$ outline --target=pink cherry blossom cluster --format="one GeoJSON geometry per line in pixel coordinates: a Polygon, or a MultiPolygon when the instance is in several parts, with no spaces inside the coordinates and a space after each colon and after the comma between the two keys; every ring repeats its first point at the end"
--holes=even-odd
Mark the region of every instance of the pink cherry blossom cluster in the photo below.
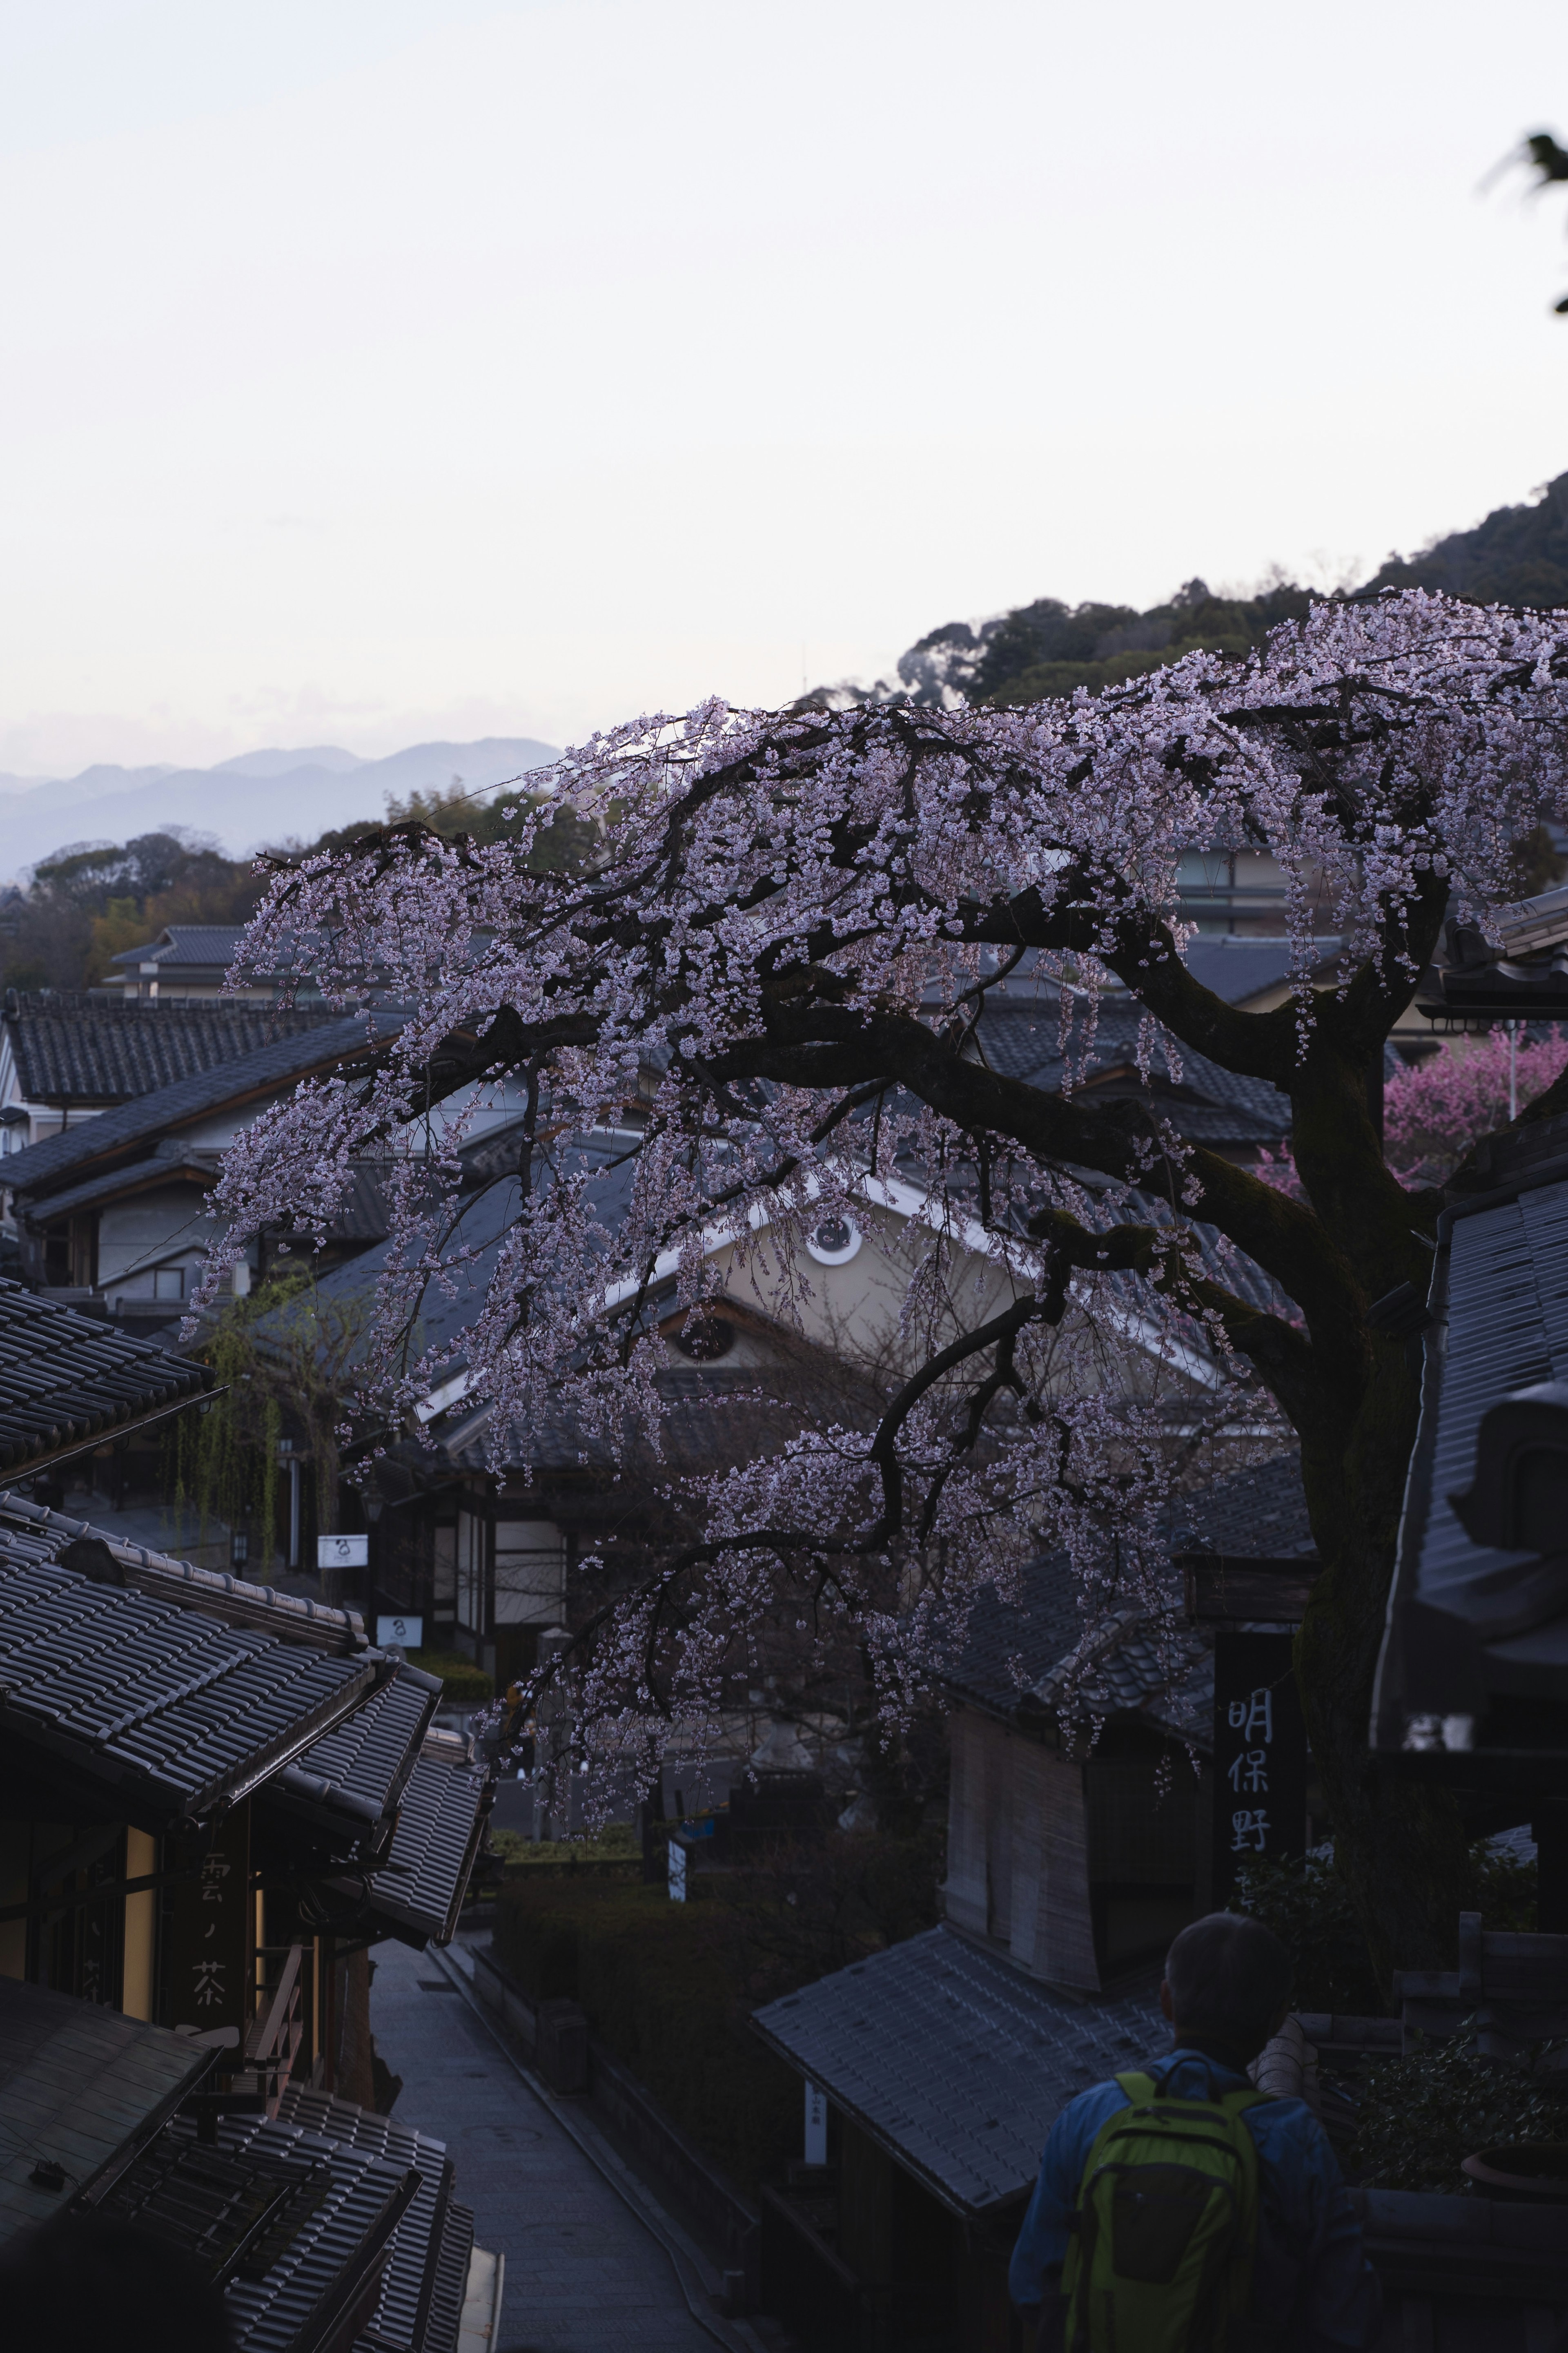
{"type": "Polygon", "coordinates": [[[1568,1067],[1568,1040],[1558,1027],[1515,1035],[1500,1025],[1482,1036],[1444,1040],[1436,1054],[1389,1079],[1384,1096],[1384,1137],[1389,1165],[1408,1187],[1439,1185],[1479,1139],[1503,1128],[1568,1067]]]}
{"type": "MultiPolygon", "coordinates": [[[[1434,1053],[1388,1077],[1384,1092],[1384,1145],[1389,1168],[1411,1190],[1440,1186],[1480,1138],[1500,1132],[1568,1068],[1568,1042],[1559,1027],[1512,1030],[1501,1023],[1483,1034],[1443,1039],[1434,1053]]],[[[1305,1194],[1288,1144],[1278,1153],[1261,1153],[1259,1173],[1266,1181],[1300,1199],[1305,1194]]]]}

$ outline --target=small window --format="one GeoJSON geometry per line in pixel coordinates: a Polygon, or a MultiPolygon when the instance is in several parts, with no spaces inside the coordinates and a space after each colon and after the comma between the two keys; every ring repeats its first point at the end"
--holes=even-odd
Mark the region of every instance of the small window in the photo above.
{"type": "Polygon", "coordinates": [[[179,1300],[184,1298],[184,1272],[182,1267],[156,1268],[153,1277],[153,1297],[159,1300],[179,1300]]]}
{"type": "Polygon", "coordinates": [[[847,1263],[859,1250],[861,1237],[858,1228],[849,1217],[839,1215],[826,1219],[808,1236],[806,1247],[810,1256],[824,1266],[835,1266],[847,1263]]]}

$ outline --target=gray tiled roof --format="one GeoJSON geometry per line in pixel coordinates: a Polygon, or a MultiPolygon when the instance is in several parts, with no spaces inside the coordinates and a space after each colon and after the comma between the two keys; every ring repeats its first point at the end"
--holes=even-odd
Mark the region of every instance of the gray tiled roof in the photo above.
{"type": "Polygon", "coordinates": [[[1183,1495],[1175,1508],[1171,1542],[1174,1550],[1203,1550],[1237,1558],[1307,1558],[1316,1552],[1301,1477],[1300,1451],[1292,1447],[1257,1465],[1228,1473],[1183,1495]]]}
{"type": "Polygon", "coordinates": [[[154,940],[116,954],[110,961],[118,965],[136,967],[144,962],[156,962],[162,966],[218,966],[225,970],[232,964],[247,926],[242,924],[215,925],[167,925],[154,940]]]}
{"type": "Polygon", "coordinates": [[[952,2211],[967,2219],[1024,2198],[1036,2180],[1044,2140],[1057,2116],[1077,2094],[1169,2048],[1170,2034],[1151,1992],[1083,2003],[1056,1992],[944,1926],[888,1948],[758,2010],[752,2021],[761,2036],[952,2211]]]}
{"type": "Polygon", "coordinates": [[[211,2054],[171,2032],[101,2007],[7,1978],[0,1978],[0,2113],[5,2118],[5,2160],[0,2162],[0,2253],[17,2235],[51,2220],[62,2204],[58,2193],[34,2189],[27,2178],[37,2159],[51,2159],[65,2168],[79,2189],[107,2181],[153,2133],[208,2068],[211,2054]]]}
{"type": "MultiPolygon", "coordinates": [[[[126,1102],[7,1159],[3,1176],[7,1187],[30,1195],[64,1187],[74,1172],[118,1155],[132,1156],[195,1121],[279,1088],[307,1074],[363,1055],[366,1051],[367,1017],[356,1014],[276,1039],[235,1059],[126,1102]]],[[[377,1036],[389,1036],[404,1018],[378,1008],[372,1017],[377,1036]]]]}
{"type": "Polygon", "coordinates": [[[31,1206],[35,1214],[29,1215],[27,1203],[18,1203],[18,1216],[30,1229],[37,1229],[80,1210],[121,1198],[132,1193],[165,1185],[194,1183],[205,1190],[216,1181],[220,1154],[184,1145],[176,1139],[162,1140],[146,1156],[95,1175],[81,1183],[47,1195],[31,1206]]]}
{"type": "MultiPolygon", "coordinates": [[[[1184,1134],[1190,1116],[1204,1132],[1194,1140],[1231,1140],[1275,1145],[1289,1132],[1292,1115],[1289,1097],[1265,1081],[1231,1071],[1184,1045],[1178,1050],[1181,1080],[1173,1082],[1158,1047],[1151,1063],[1150,1094],[1156,1110],[1184,1134]]],[[[1053,1002],[1002,999],[989,1003],[978,1032],[979,1050],[988,1065],[999,1073],[1051,1092],[1059,1090],[1068,1068],[1060,1049],[1058,1013],[1053,1002]]],[[[1092,1061],[1080,1084],[1079,1101],[1087,1106],[1118,1090],[1107,1074],[1127,1064],[1134,1067],[1131,1085],[1142,1088],[1133,1061],[1142,1014],[1141,1008],[1117,998],[1102,1002],[1097,1019],[1092,1061]]]]}
{"type": "Polygon", "coordinates": [[[131,1587],[177,1608],[191,1609],[232,1626],[253,1627],[283,1640],[347,1657],[366,1649],[363,1624],[357,1612],[247,1582],[226,1572],[197,1567],[52,1510],[9,1491],[0,1489],[0,1561],[58,1562],[72,1546],[84,1543],[102,1551],[103,1561],[80,1572],[98,1581],[131,1587]]]}
{"type": "MultiPolygon", "coordinates": [[[[152,1152],[91,1176],[81,1183],[19,1205],[19,1215],[31,1229],[41,1229],[80,1210],[166,1184],[193,1183],[205,1190],[216,1182],[222,1161],[221,1149],[187,1146],[174,1138],[159,1140],[152,1152]]],[[[344,1199],[322,1237],[329,1242],[369,1242],[385,1239],[390,1218],[380,1168],[373,1164],[353,1164],[344,1199]]],[[[205,1214],[193,1204],[194,1215],[205,1214]]]]}
{"type": "Polygon", "coordinates": [[[421,1743],[442,1694],[440,1681],[405,1664],[363,1704],[272,1778],[260,1798],[262,1811],[282,1829],[306,1832],[340,1861],[380,1860],[393,1834],[398,1801],[420,1753],[421,1743]]]}
{"type": "Polygon", "coordinates": [[[206,1368],[30,1293],[11,1282],[0,1282],[0,1472],[13,1475],[80,1443],[128,1427],[200,1394],[212,1384],[206,1368]]]}
{"type": "Polygon", "coordinates": [[[413,2206],[404,2204],[411,2168],[403,2161],[401,2147],[389,2144],[384,2154],[314,2130],[297,2121],[241,2116],[218,2121],[217,2147],[245,2163],[286,2175],[317,2168],[326,2197],[260,2279],[231,2278],[224,2295],[233,2353],[295,2353],[296,2347],[342,2343],[341,2328],[384,2246],[413,2206]]]}
{"type": "MultiPolygon", "coordinates": [[[[655,1373],[655,1386],[665,1403],[658,1458],[639,1436],[628,1444],[618,1463],[666,1480],[691,1477],[752,1461],[783,1449],[811,1416],[848,1427],[874,1428],[877,1402],[839,1364],[800,1347],[790,1335],[789,1361],[735,1368],[674,1365],[655,1373]]],[[[525,1430],[513,1428],[504,1459],[534,1473],[616,1470],[617,1459],[605,1436],[584,1428],[580,1416],[565,1406],[532,1418],[525,1430]]],[[[492,1410],[483,1405],[458,1421],[441,1453],[454,1467],[488,1471],[492,1410]]]]}
{"type": "MultiPolygon", "coordinates": [[[[1183,961],[1194,978],[1227,1003],[1236,1004],[1259,991],[1287,981],[1290,973],[1291,944],[1284,937],[1251,937],[1200,934],[1189,941],[1183,953],[1183,961]]],[[[1340,938],[1324,936],[1313,943],[1321,961],[1338,955],[1340,938]]]]}
{"type": "MultiPolygon", "coordinates": [[[[1568,1381],[1568,1120],[1559,1115],[1495,1142],[1483,1179],[1494,1189],[1473,1203],[1459,1198],[1439,1222],[1419,1429],[1408,1475],[1392,1603],[1375,1701],[1378,1745],[1400,1747],[1405,1711],[1456,1715],[1480,1710],[1481,1737],[1532,1748],[1536,1735],[1488,1728],[1492,1699],[1527,1693],[1556,1703],[1563,1689],[1568,1635],[1559,1577],[1530,1550],[1503,1550],[1468,1535],[1451,1500],[1469,1494],[1478,1474],[1478,1443],[1484,1417],[1508,1397],[1551,1386],[1550,1409],[1568,1381]]],[[[1499,1727],[1509,1721],[1509,1709],[1498,1707],[1499,1727]]]]}
{"type": "Polygon", "coordinates": [[[376,2308],[366,2325],[381,2339],[414,2353],[450,2353],[457,2328],[448,2342],[431,2335],[429,2325],[455,2168],[443,2143],[393,2118],[296,2083],[289,2084],[279,2102],[279,2121],[422,2177],[419,2189],[395,2232],[376,2308]]]}
{"type": "Polygon", "coordinates": [[[0,1736],[14,1760],[23,1756],[39,1770],[68,1776],[142,1819],[195,1818],[251,1790],[364,1701],[375,1683],[376,1665],[219,1623],[203,1612],[103,1585],[7,1544],[0,1546],[0,1736]]]}
{"type": "Polygon", "coordinates": [[[1447,1330],[1444,1376],[1436,1409],[1419,1576],[1422,1593],[1436,1599],[1449,1579],[1475,1576],[1479,1547],[1465,1533],[1449,1498],[1468,1493],[1474,1480],[1479,1428],[1486,1409],[1511,1391],[1541,1384],[1568,1382],[1568,1181],[1524,1190],[1513,1201],[1455,1219],[1447,1250],[1447,1330]]]}
{"type": "Polygon", "coordinates": [[[493,1786],[487,1778],[422,1757],[416,1764],[405,1789],[395,1831],[385,1863],[368,1876],[368,1910],[402,1940],[420,1946],[450,1942],[493,1798],[493,1786]]]}
{"type": "Polygon", "coordinates": [[[315,1031],[334,1018],[324,1009],[278,1008],[236,1001],[117,1003],[78,993],[8,993],[4,1012],[22,1097],[27,1101],[72,1106],[112,1104],[228,1064],[279,1038],[315,1031]]]}
{"type": "Polygon", "coordinates": [[[454,2353],[458,2342],[469,2265],[474,2248],[475,2228],[472,2211],[453,2200],[447,2209],[435,2269],[430,2311],[426,2337],[426,2353],[454,2353]]]}

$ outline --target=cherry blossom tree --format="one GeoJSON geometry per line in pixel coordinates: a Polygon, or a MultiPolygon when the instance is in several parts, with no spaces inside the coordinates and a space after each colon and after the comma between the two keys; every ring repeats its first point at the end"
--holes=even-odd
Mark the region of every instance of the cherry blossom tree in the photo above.
{"type": "MultiPolygon", "coordinates": [[[[1465,1886],[1462,1825],[1441,1791],[1374,1770],[1366,1746],[1370,1691],[1418,1399],[1406,1352],[1368,1323],[1368,1306],[1405,1280],[1424,1287],[1441,1192],[1401,1186],[1367,1112],[1367,1084],[1450,905],[1481,925],[1509,896],[1512,843],[1565,797],[1568,622],[1412,593],[1319,606],[1241,659],[1200,651],[1113,691],[1010,710],[888,705],[770,715],[710,703],[680,719],[637,719],[566,756],[550,779],[556,797],[509,839],[479,844],[405,823],[275,871],[247,951],[256,971],[308,973],[342,1006],[389,994],[412,1011],[364,1074],[307,1082],[231,1147],[216,1201],[229,1224],[212,1276],[260,1226],[323,1229],[365,1153],[393,1157],[394,1230],[366,1380],[402,1413],[453,1369],[416,1345],[420,1300],[472,1256],[454,1223],[458,1144],[503,1082],[526,1100],[507,1229],[461,1346],[466,1395],[494,1399],[498,1434],[563,1408],[598,1445],[658,1442],[664,1349],[654,1324],[672,1302],[695,1333],[716,1292],[715,1233],[788,1316],[808,1278],[807,1234],[904,1187],[921,1248],[903,1316],[904,1369],[872,1429],[810,1422],[769,1458],[707,1483],[700,1530],[590,1613],[570,1663],[574,1716],[609,1751],[650,1742],[665,1707],[692,1720],[719,1707],[738,1642],[764,1620],[809,1642],[862,1642],[895,1719],[988,1583],[1004,1589],[1028,1552],[1066,1545],[1095,1608],[1159,1606],[1169,1486],[1201,1441],[1272,1416],[1298,1435],[1321,1569],[1298,1646],[1303,1698],[1338,1846],[1380,1971],[1441,1957],[1465,1886]],[[1079,1091],[1100,996],[1115,985],[1142,1003],[1142,1060],[1192,1050],[1290,1096],[1299,1199],[1176,1135],[1148,1098],[1098,1103],[1079,1091]],[[1245,848],[1267,849],[1283,871],[1296,987],[1274,1012],[1239,1011],[1198,985],[1179,956],[1177,860],[1245,848]],[[1047,1092],[987,1063],[987,1003],[1025,987],[1068,1039],[1069,1084],[1047,1092]],[[595,845],[568,872],[534,850],[554,807],[595,845]],[[1346,944],[1336,987],[1309,983],[1326,907],[1346,944]],[[1114,1379],[1132,1318],[1153,1379],[1114,1379]],[[585,1131],[625,1131],[619,1153],[574,1154],[585,1131]]],[[[1522,1116],[1557,1108],[1560,1079],[1522,1116]]]]}

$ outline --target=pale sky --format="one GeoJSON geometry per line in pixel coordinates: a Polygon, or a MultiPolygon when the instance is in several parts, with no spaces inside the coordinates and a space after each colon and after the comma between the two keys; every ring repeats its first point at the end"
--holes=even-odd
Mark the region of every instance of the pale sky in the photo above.
{"type": "Polygon", "coordinates": [[[877,672],[927,628],[1047,594],[1150,603],[1192,575],[1245,583],[1274,563],[1329,578],[1463,525],[1568,468],[1567,193],[1526,204],[1522,174],[1478,194],[1482,175],[1529,129],[1568,131],[1568,46],[1560,0],[1322,0],[1290,9],[1247,0],[0,0],[0,770],[67,774],[92,760],[210,762],[262,744],[340,744],[369,756],[425,738],[522,733],[552,741],[710,692],[772,704],[822,679],[877,672]]]}

